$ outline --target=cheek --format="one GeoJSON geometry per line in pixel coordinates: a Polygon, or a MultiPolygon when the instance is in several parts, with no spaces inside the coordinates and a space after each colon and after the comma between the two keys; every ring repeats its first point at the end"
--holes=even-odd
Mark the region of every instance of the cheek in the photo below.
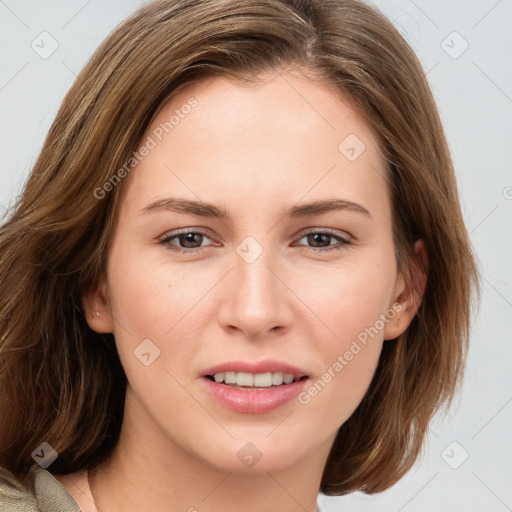
{"type": "Polygon", "coordinates": [[[164,337],[192,306],[197,303],[204,292],[202,287],[195,277],[179,268],[167,264],[163,258],[148,258],[144,251],[130,251],[130,257],[111,258],[114,263],[109,270],[109,281],[113,297],[114,315],[126,322],[126,330],[138,336],[153,336],[160,339],[164,337]]]}
{"type": "Polygon", "coordinates": [[[336,272],[331,268],[315,274],[315,278],[309,281],[310,286],[301,285],[301,289],[298,293],[328,328],[322,327],[323,336],[315,337],[315,350],[319,353],[323,363],[322,368],[309,387],[305,391],[299,401],[311,408],[312,415],[325,415],[326,410],[332,411],[332,415],[325,419],[335,427],[345,422],[359,404],[370,384],[379,360],[383,342],[383,330],[388,320],[385,316],[394,285],[394,267],[384,268],[381,259],[364,263],[342,266],[336,272]]]}
{"type": "Polygon", "coordinates": [[[314,272],[303,271],[300,279],[296,279],[293,286],[310,311],[315,313],[324,326],[319,340],[328,353],[333,350],[338,351],[348,347],[351,341],[361,335],[364,339],[364,333],[370,330],[375,338],[375,328],[379,331],[383,330],[384,325],[380,319],[389,306],[395,282],[395,269],[392,259],[389,265],[384,264],[385,256],[381,252],[381,257],[357,258],[341,262],[337,267],[317,267],[314,272]]]}
{"type": "MultiPolygon", "coordinates": [[[[193,276],[185,277],[178,271],[160,261],[151,260],[134,251],[129,252],[130,257],[124,257],[120,252],[116,255],[113,251],[109,271],[109,286],[111,291],[112,309],[115,320],[115,340],[118,353],[129,382],[139,400],[145,404],[149,404],[152,411],[169,410],[178,403],[182,414],[197,413],[197,406],[193,400],[187,399],[180,384],[186,382],[181,371],[189,366],[195,352],[194,337],[190,329],[195,313],[193,305],[197,303],[205,292],[204,286],[199,286],[193,276]]],[[[157,420],[158,413],[153,419],[157,420]]]]}
{"type": "Polygon", "coordinates": [[[345,317],[349,319],[337,324],[341,333],[334,342],[325,342],[317,347],[323,362],[322,369],[311,381],[298,398],[300,403],[305,405],[311,417],[320,417],[331,430],[338,428],[348,419],[359,405],[370,385],[379,361],[383,343],[382,331],[372,331],[366,328],[360,328],[373,316],[358,312],[357,316],[345,317]]]}
{"type": "MultiPolygon", "coordinates": [[[[160,386],[154,370],[159,369],[172,371],[181,382],[184,378],[185,369],[190,367],[190,362],[196,354],[203,324],[204,308],[209,293],[219,277],[209,272],[194,270],[184,270],[183,266],[169,264],[162,255],[148,257],[148,250],[138,252],[136,248],[124,252],[116,248],[112,253],[108,270],[112,309],[115,320],[115,338],[118,352],[126,373],[130,374],[134,386],[138,379],[156,379],[154,383],[156,390],[160,386]],[[155,360],[147,367],[136,355],[150,351],[149,361],[155,360]]],[[[172,386],[172,382],[165,375],[164,381],[172,386]]]]}
{"type": "Polygon", "coordinates": [[[376,338],[371,344],[365,346],[357,341],[344,346],[338,351],[332,354],[324,372],[311,381],[310,385],[298,396],[299,402],[304,406],[307,417],[321,419],[322,425],[330,431],[336,430],[348,420],[361,402],[372,381],[382,348],[382,341],[376,338]]]}

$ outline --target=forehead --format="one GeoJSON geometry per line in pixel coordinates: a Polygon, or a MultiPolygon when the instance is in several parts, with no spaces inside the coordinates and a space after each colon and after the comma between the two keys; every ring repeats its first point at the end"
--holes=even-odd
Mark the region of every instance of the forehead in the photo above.
{"type": "Polygon", "coordinates": [[[141,201],[172,194],[224,204],[227,197],[243,197],[246,205],[253,201],[261,207],[262,201],[295,202],[307,193],[309,201],[335,192],[352,194],[352,199],[371,201],[371,194],[381,194],[385,189],[385,165],[373,130],[348,102],[329,86],[287,73],[262,74],[254,84],[242,84],[223,77],[211,77],[187,86],[162,107],[144,136],[141,145],[151,146],[151,150],[142,158],[123,184],[128,200],[143,208],[141,201]]]}

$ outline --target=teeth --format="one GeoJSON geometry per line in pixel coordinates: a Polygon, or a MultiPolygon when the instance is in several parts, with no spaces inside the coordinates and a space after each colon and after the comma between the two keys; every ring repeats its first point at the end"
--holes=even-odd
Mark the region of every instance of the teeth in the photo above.
{"type": "Polygon", "coordinates": [[[214,374],[214,379],[216,383],[235,384],[239,386],[254,387],[266,387],[277,386],[283,384],[291,384],[294,380],[294,374],[284,374],[281,372],[268,372],[259,374],[255,374],[244,372],[222,372],[214,374]]]}
{"type": "Polygon", "coordinates": [[[238,372],[236,376],[236,381],[237,385],[242,386],[253,386],[254,378],[254,374],[247,373],[243,372],[238,372]]]}
{"type": "Polygon", "coordinates": [[[236,372],[226,372],[224,375],[224,382],[227,384],[236,384],[236,372]]]}
{"type": "Polygon", "coordinates": [[[283,382],[283,373],[279,372],[274,372],[276,373],[272,373],[272,385],[281,385],[283,382]]]}
{"type": "Polygon", "coordinates": [[[294,379],[294,376],[291,374],[284,374],[283,379],[284,383],[287,384],[291,383],[294,379]]]}
{"type": "Polygon", "coordinates": [[[260,374],[255,374],[253,380],[253,385],[257,387],[270,387],[272,384],[272,375],[271,371],[266,373],[260,374]]]}

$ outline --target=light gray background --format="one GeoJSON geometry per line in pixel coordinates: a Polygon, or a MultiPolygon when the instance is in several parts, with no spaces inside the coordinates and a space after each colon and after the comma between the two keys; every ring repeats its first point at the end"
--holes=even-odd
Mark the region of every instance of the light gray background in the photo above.
{"type": "MultiPolygon", "coordinates": [[[[407,512],[433,511],[500,512],[512,509],[512,436],[511,307],[512,216],[512,0],[431,1],[423,0],[380,0],[373,2],[392,20],[416,51],[426,71],[439,106],[456,166],[464,214],[483,274],[483,291],[481,308],[472,331],[472,343],[465,382],[457,403],[448,416],[439,418],[433,423],[423,457],[408,475],[388,491],[371,497],[360,493],[335,498],[318,498],[323,510],[407,512]]],[[[141,0],[0,0],[0,155],[0,215],[18,193],[34,162],[63,97],[84,63],[108,33],[128,15],[145,2],[141,0]],[[45,60],[30,47],[45,30],[58,42],[58,49],[45,60]]]]}

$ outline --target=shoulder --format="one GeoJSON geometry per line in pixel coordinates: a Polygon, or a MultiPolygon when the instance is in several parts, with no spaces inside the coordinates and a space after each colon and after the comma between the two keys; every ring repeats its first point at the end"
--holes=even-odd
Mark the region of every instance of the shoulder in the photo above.
{"type": "Polygon", "coordinates": [[[12,472],[0,467],[0,512],[15,512],[13,511],[34,512],[39,511],[33,487],[33,472],[29,472],[24,479],[17,478],[12,472]]]}
{"type": "Polygon", "coordinates": [[[77,504],[65,489],[50,472],[40,467],[36,463],[23,478],[18,478],[12,472],[0,467],[0,512],[81,512],[77,504]]]}

